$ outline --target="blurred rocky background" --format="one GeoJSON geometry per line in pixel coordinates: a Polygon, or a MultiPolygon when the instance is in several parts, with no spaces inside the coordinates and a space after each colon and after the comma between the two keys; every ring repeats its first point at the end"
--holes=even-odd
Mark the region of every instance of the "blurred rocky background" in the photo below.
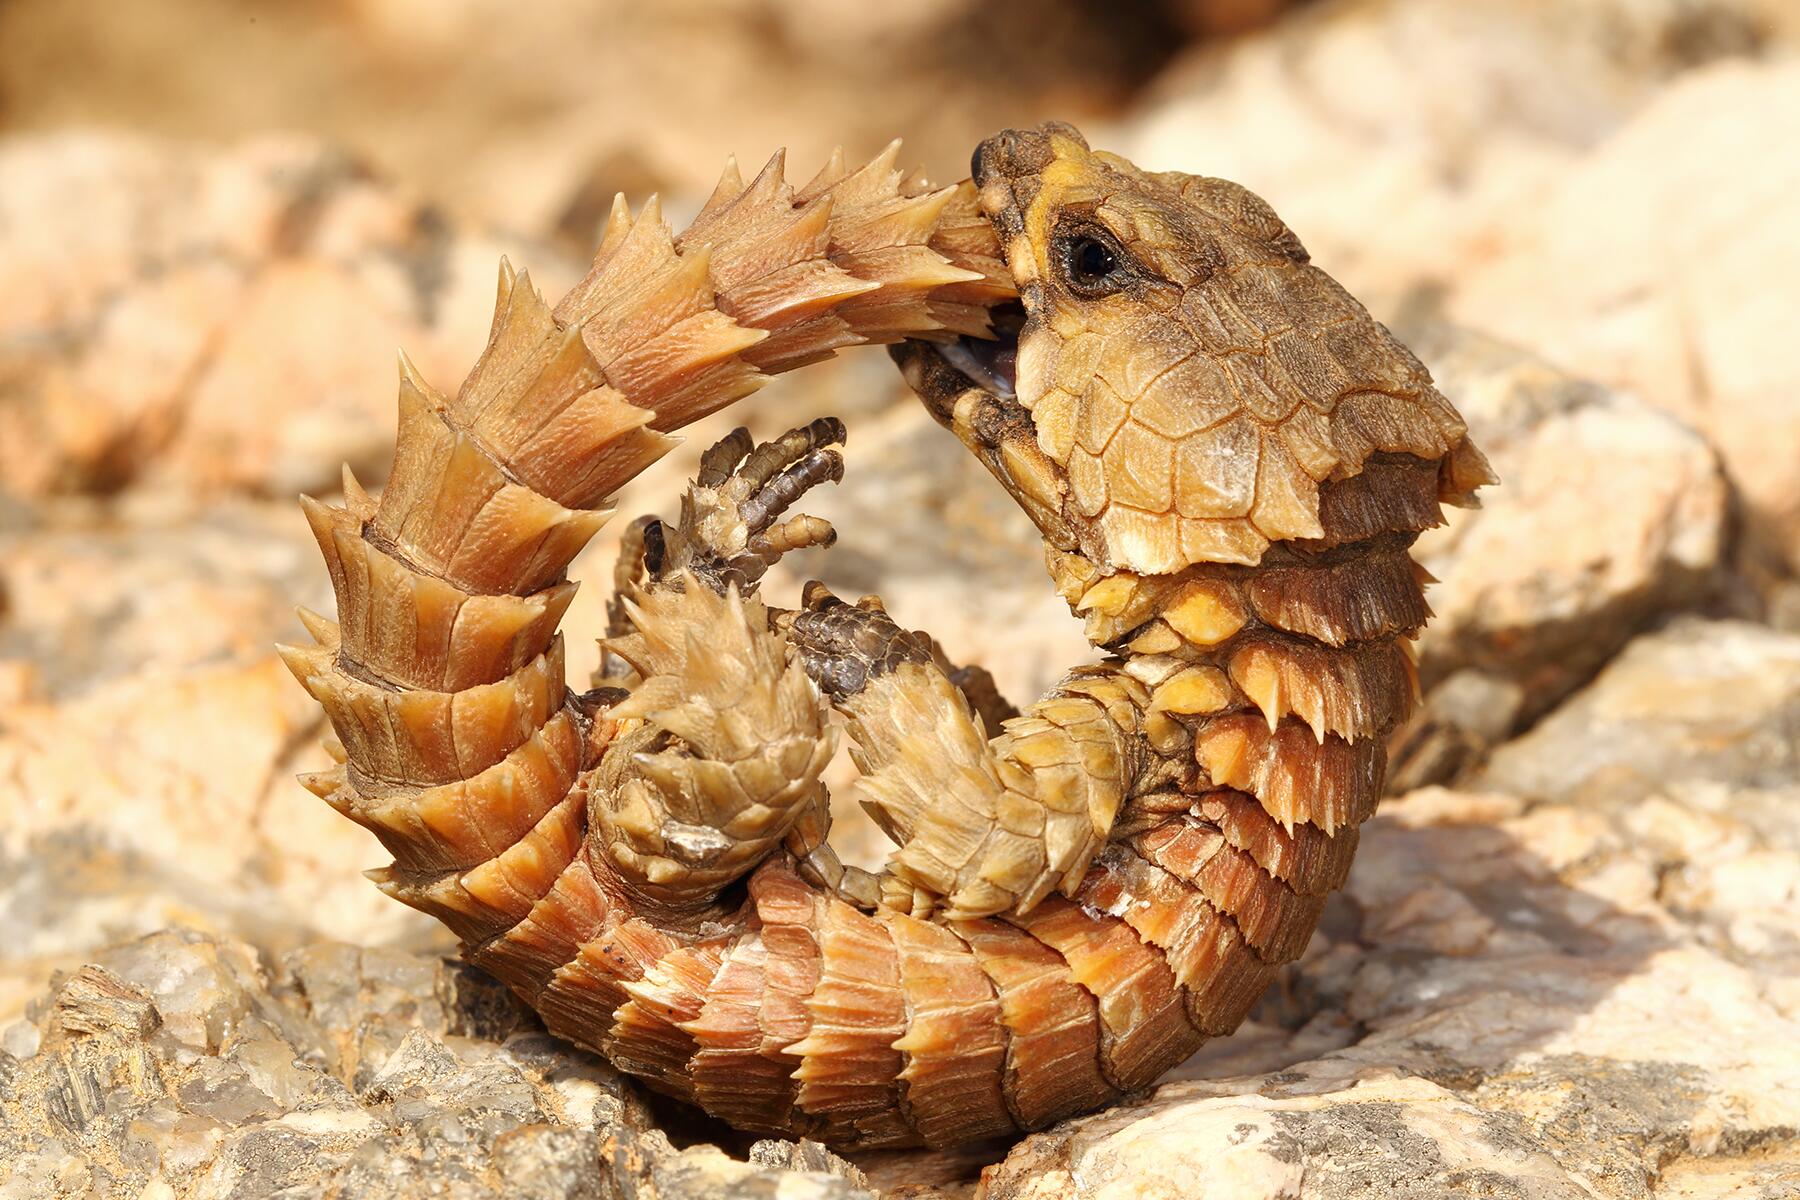
{"type": "MultiPolygon", "coordinates": [[[[13,0],[0,5],[0,1198],[869,1196],[1774,1198],[1800,1195],[1800,156],[1800,9],[1789,0],[934,0],[894,6],[807,0],[613,0],[577,7],[462,0],[146,0],[100,6],[13,0]],[[660,192],[673,216],[694,211],[729,153],[752,165],[783,144],[802,178],[838,143],[861,156],[904,134],[910,157],[947,182],[992,129],[1057,116],[1149,166],[1228,175],[1266,195],[1329,269],[1415,345],[1468,417],[1506,483],[1423,542],[1438,618],[1423,640],[1425,710],[1393,747],[1395,789],[1313,945],[1235,1038],[1208,1047],[1149,1095],[1008,1146],[843,1161],[815,1146],[744,1140],[653,1105],[596,1059],[558,1045],[480,975],[446,962],[448,937],[362,880],[379,847],[292,782],[320,764],[318,714],[269,651],[330,595],[293,494],[334,489],[340,461],[378,483],[392,433],[395,347],[452,387],[482,346],[500,254],[555,292],[574,279],[613,191],[660,192]]],[[[741,419],[766,432],[830,410],[850,419],[850,478],[821,504],[843,541],[792,570],[871,592],[1027,697],[1084,652],[1013,507],[902,395],[883,356],[868,351],[773,386],[689,443],[741,419]]],[[[577,669],[591,665],[611,545],[601,540],[568,626],[577,669]]],[[[692,454],[660,464],[624,497],[628,511],[670,506],[692,454]]],[[[843,829],[847,854],[872,854],[866,831],[843,829]]]]}

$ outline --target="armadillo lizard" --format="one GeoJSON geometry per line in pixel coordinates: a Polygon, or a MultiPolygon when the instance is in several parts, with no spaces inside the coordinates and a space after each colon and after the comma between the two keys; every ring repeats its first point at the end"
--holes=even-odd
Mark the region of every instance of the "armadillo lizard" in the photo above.
{"type": "Polygon", "coordinates": [[[1409,544],[1491,475],[1420,362],[1324,273],[1264,201],[1222,179],[1142,171],[1053,124],[983,142],[969,183],[934,191],[883,157],[854,172],[837,162],[796,191],[776,160],[747,186],[731,169],[689,230],[673,237],[655,209],[615,208],[591,272],[552,309],[504,264],[488,349],[454,397],[438,393],[403,362],[396,462],[378,501],[347,477],[342,505],[305,504],[337,593],[338,621],[303,613],[316,645],[283,654],[331,720],[336,768],[304,782],[393,853],[378,886],[451,927],[468,959],[506,982],[560,1035],[736,1126],[852,1145],[945,1145],[1036,1129],[1139,1088],[1242,1019],[1281,965],[1300,955],[1381,791],[1385,736],[1405,715],[1416,691],[1410,640],[1429,616],[1409,544]],[[782,514],[813,485],[841,476],[841,425],[826,419],[759,447],[740,431],[709,450],[674,522],[638,522],[625,539],[603,679],[579,696],[566,688],[558,622],[574,592],[564,569],[610,514],[604,500],[673,444],[669,431],[744,396],[768,377],[859,342],[885,342],[927,407],[997,478],[1043,532],[1050,576],[1104,654],[1015,715],[981,672],[953,670],[930,638],[901,629],[873,598],[850,605],[811,585],[794,612],[764,606],[757,580],[784,552],[833,539],[825,521],[782,514]],[[826,841],[834,708],[845,719],[866,805],[899,848],[879,875],[841,865],[826,841]]]}

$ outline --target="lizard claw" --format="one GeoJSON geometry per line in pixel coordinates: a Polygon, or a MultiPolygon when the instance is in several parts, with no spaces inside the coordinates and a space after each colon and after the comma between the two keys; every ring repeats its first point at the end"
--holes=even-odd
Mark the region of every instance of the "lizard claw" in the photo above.
{"type": "Polygon", "coordinates": [[[843,479],[843,459],[836,448],[847,437],[843,423],[836,418],[821,418],[757,446],[743,427],[734,430],[704,453],[697,475],[684,496],[679,524],[664,531],[665,551],[654,572],[661,579],[688,570],[722,593],[731,584],[748,594],[772,564],[793,550],[833,544],[837,535],[828,521],[806,513],[779,520],[802,495],[821,484],[843,479]]]}

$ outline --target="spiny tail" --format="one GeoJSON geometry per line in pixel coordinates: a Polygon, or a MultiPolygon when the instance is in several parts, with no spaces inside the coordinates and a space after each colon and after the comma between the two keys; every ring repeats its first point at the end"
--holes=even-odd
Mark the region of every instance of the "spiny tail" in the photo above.
{"type": "MultiPolygon", "coordinates": [[[[339,619],[301,614],[315,646],[282,649],[289,666],[330,717],[335,768],[304,780],[309,788],[379,837],[395,861],[374,876],[386,892],[445,921],[473,951],[532,994],[595,933],[608,910],[600,880],[586,867],[587,805],[582,777],[604,736],[568,692],[557,626],[575,591],[565,568],[611,514],[606,498],[676,444],[668,432],[737,400],[775,374],[860,342],[982,331],[991,299],[1010,291],[994,245],[977,237],[974,198],[968,186],[933,190],[895,168],[897,144],[858,170],[837,159],[798,192],[784,181],[780,154],[747,186],[730,167],[691,229],[674,236],[652,201],[635,216],[616,202],[590,273],[553,308],[503,262],[489,345],[454,396],[439,393],[402,359],[397,449],[389,482],[377,501],[346,474],[342,504],[302,501],[333,580],[339,619]]],[[[653,963],[668,949],[653,929],[629,928],[607,952],[653,963]]]]}

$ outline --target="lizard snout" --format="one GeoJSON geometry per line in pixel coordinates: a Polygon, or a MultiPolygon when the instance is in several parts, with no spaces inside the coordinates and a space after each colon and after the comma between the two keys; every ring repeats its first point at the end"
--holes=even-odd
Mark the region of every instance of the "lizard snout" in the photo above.
{"type": "Polygon", "coordinates": [[[979,144],[971,158],[971,176],[978,188],[995,179],[1013,179],[1040,173],[1053,159],[1054,155],[1049,136],[1045,131],[1008,129],[989,137],[979,144]]]}

